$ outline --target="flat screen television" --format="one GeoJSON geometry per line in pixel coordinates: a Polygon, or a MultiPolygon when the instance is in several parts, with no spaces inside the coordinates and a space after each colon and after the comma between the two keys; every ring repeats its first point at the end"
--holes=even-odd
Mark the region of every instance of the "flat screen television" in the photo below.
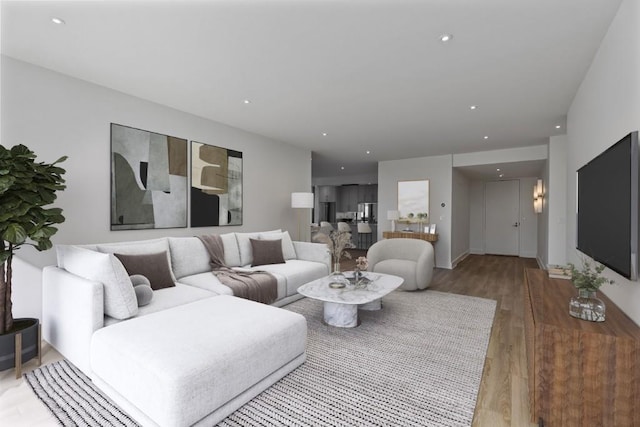
{"type": "Polygon", "coordinates": [[[577,235],[577,249],[597,261],[627,278],[637,281],[639,227],[638,207],[639,199],[639,162],[638,131],[633,131],[578,170],[577,235]]]}

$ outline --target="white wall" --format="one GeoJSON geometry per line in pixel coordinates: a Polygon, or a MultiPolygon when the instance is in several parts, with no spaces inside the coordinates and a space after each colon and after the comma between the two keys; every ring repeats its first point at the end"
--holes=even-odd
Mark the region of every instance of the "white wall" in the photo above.
{"type": "MultiPolygon", "coordinates": [[[[290,206],[290,193],[296,191],[311,191],[311,155],[309,151],[234,128],[37,67],[2,56],[1,141],[6,146],[22,143],[34,150],[40,161],[53,161],[64,154],[70,157],[62,166],[66,169],[67,189],[59,195],[56,205],[62,208],[67,219],[54,239],[54,243],[82,243],[145,239],[163,236],[188,236],[200,234],[258,230],[278,228],[288,229],[293,236],[297,235],[297,218],[290,206]],[[124,231],[110,231],[110,126],[112,122],[237,150],[243,152],[243,226],[124,231]]],[[[33,265],[42,266],[55,263],[54,250],[40,253],[25,247],[18,255],[33,265]]]]}
{"type": "MultiPolygon", "coordinates": [[[[439,239],[434,246],[436,254],[436,266],[444,268],[451,268],[451,209],[452,187],[452,155],[438,156],[380,162],[378,166],[378,218],[386,218],[387,210],[397,210],[397,182],[405,180],[419,180],[428,179],[430,187],[429,214],[429,221],[436,224],[439,239]]],[[[381,220],[378,229],[378,239],[382,239],[382,231],[390,231],[390,221],[381,220]]]]}
{"type": "Polygon", "coordinates": [[[479,165],[516,162],[534,160],[543,160],[547,158],[547,145],[539,145],[537,146],[522,147],[516,148],[495,150],[458,154],[453,155],[453,166],[456,167],[479,165]]]}
{"type": "MultiPolygon", "coordinates": [[[[538,214],[537,243],[537,259],[539,266],[546,268],[548,264],[549,236],[548,238],[549,229],[548,225],[549,217],[548,201],[550,191],[549,180],[549,159],[546,160],[542,176],[544,192],[543,201],[543,209],[542,213],[538,214]]],[[[560,237],[564,239],[564,235],[560,237]]]]}
{"type": "Polygon", "coordinates": [[[566,243],[567,233],[566,226],[567,204],[567,135],[561,135],[550,138],[549,149],[549,158],[548,163],[549,175],[544,185],[545,189],[544,208],[547,214],[548,227],[547,244],[548,264],[562,265],[566,264],[566,243]]]}
{"type": "Polygon", "coordinates": [[[312,177],[312,183],[314,186],[321,185],[332,185],[357,184],[361,185],[376,184],[378,180],[378,176],[376,172],[372,174],[352,175],[339,175],[331,177],[312,177]]]}
{"type": "MultiPolygon", "coordinates": [[[[629,132],[640,128],[640,0],[624,0],[605,37],[580,87],[568,112],[567,191],[567,207],[566,211],[567,235],[566,241],[567,261],[580,262],[575,249],[576,239],[575,231],[576,181],[575,171],[629,132]]],[[[640,283],[629,281],[609,270],[605,270],[606,275],[616,281],[616,285],[606,285],[601,289],[632,319],[640,325],[640,283]]]]}
{"type": "Polygon", "coordinates": [[[469,209],[470,213],[469,230],[469,248],[470,253],[479,254],[485,254],[485,217],[484,219],[485,211],[484,182],[482,181],[473,181],[470,183],[469,194],[469,209]]]}
{"type": "Polygon", "coordinates": [[[452,211],[451,232],[451,252],[452,266],[454,267],[469,253],[470,241],[470,182],[458,169],[452,168],[452,211]]]}
{"type": "Polygon", "coordinates": [[[537,181],[536,177],[524,177],[519,179],[520,189],[520,210],[519,233],[519,256],[527,258],[537,258],[537,235],[538,219],[533,206],[533,187],[537,181]]]}

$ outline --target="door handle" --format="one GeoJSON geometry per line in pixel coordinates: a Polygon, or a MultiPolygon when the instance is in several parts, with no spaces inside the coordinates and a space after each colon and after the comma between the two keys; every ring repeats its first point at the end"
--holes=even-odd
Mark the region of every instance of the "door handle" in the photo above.
{"type": "Polygon", "coordinates": [[[513,225],[514,227],[518,227],[519,226],[519,222],[515,222],[513,225]]]}

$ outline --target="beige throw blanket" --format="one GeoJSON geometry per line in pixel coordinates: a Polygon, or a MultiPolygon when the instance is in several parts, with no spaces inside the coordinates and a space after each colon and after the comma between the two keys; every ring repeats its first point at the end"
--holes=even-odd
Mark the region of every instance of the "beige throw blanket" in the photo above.
{"type": "Polygon", "coordinates": [[[277,299],[277,279],[269,273],[264,271],[236,271],[225,265],[224,258],[224,247],[221,238],[217,235],[203,235],[198,237],[203,243],[210,255],[210,263],[212,267],[212,273],[219,279],[221,283],[231,288],[234,296],[251,300],[267,304],[270,304],[277,299]]]}

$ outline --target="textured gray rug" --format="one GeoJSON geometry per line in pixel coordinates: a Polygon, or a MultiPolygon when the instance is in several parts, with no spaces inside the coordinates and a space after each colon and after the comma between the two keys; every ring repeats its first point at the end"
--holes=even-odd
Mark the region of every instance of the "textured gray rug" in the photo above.
{"type": "MultiPolygon", "coordinates": [[[[306,298],[285,307],[305,316],[309,323],[308,355],[306,363],[258,396],[220,423],[218,427],[289,426],[466,426],[471,425],[495,310],[495,301],[431,291],[409,293],[395,292],[385,297],[383,310],[376,312],[360,311],[361,326],[351,329],[332,328],[322,323],[322,303],[306,298]]],[[[106,419],[100,405],[96,409],[106,419]]]]}

